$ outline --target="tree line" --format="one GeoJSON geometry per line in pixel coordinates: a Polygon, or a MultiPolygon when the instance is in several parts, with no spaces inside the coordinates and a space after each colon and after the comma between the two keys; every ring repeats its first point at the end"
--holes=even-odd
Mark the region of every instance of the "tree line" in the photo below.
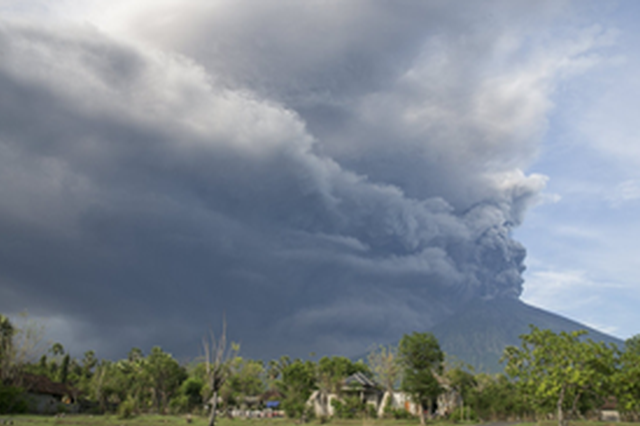
{"type": "MultiPolygon", "coordinates": [[[[307,402],[314,390],[325,396],[341,394],[344,379],[356,373],[361,373],[373,380],[386,392],[405,392],[418,407],[421,424],[433,412],[439,396],[446,392],[454,392],[459,398],[459,407],[449,415],[454,419],[504,419],[545,418],[552,412],[560,426],[564,426],[568,418],[582,418],[595,412],[608,400],[616,401],[618,409],[630,420],[640,421],[640,335],[627,340],[623,348],[589,340],[585,332],[557,333],[532,327],[529,333],[522,336],[520,346],[506,347],[503,357],[505,373],[494,375],[478,373],[461,363],[449,365],[436,339],[431,333],[404,334],[397,346],[381,346],[372,350],[364,360],[355,361],[341,356],[326,356],[314,361],[284,356],[266,361],[241,357],[239,345],[227,342],[225,329],[217,338],[213,334],[204,341],[204,356],[187,363],[181,363],[160,347],[153,347],[147,355],[137,348],[132,348],[125,359],[115,360],[99,359],[93,351],[86,351],[81,358],[72,357],[60,343],[55,343],[33,358],[37,333],[27,327],[15,327],[7,317],[0,315],[0,413],[24,411],[25,376],[38,376],[67,386],[73,399],[81,402],[87,410],[98,413],[117,412],[123,417],[144,413],[190,413],[210,416],[210,424],[216,424],[216,413],[230,413],[232,409],[276,401],[289,418],[302,419],[312,416],[307,402]]],[[[335,415],[342,418],[373,414],[363,401],[344,396],[334,401],[335,415]]],[[[385,414],[392,417],[407,417],[407,411],[387,407],[385,414]]]]}

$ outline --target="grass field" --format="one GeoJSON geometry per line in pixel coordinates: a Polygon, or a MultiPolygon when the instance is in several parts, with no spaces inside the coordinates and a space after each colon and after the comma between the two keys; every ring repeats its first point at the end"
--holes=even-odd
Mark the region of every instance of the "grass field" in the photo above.
{"type": "MultiPolygon", "coordinates": [[[[640,423],[622,422],[610,422],[588,421],[573,421],[569,420],[569,426],[633,426],[640,426],[640,423]]],[[[543,421],[539,422],[522,422],[517,426],[556,426],[558,425],[557,421],[543,421]]]]}
{"type": "MultiPolygon", "coordinates": [[[[24,415],[16,416],[0,416],[0,426],[5,421],[10,420],[14,426],[63,425],[73,425],[82,426],[86,425],[107,426],[158,426],[187,425],[186,416],[172,416],[144,415],[125,420],[121,419],[116,416],[110,416],[68,415],[64,417],[24,415]]],[[[330,426],[415,426],[419,425],[418,419],[408,420],[380,420],[376,419],[354,420],[347,420],[333,419],[323,425],[330,426]]],[[[287,419],[236,419],[232,420],[226,419],[220,419],[217,426],[299,426],[297,422],[287,419]]],[[[628,423],[624,422],[616,423],[585,421],[570,421],[568,426],[639,426],[639,423],[628,423]]],[[[557,422],[549,421],[536,423],[524,422],[520,426],[557,426],[557,422]]],[[[194,416],[191,425],[196,426],[207,426],[208,418],[194,416]]],[[[432,426],[464,426],[464,423],[453,423],[441,421],[428,422],[432,426]]],[[[312,421],[306,424],[312,426],[320,426],[320,421],[312,421]]]]}
{"type": "MultiPolygon", "coordinates": [[[[3,421],[12,421],[14,426],[63,425],[73,425],[82,426],[86,425],[107,426],[171,426],[176,425],[187,426],[186,416],[179,416],[143,415],[124,420],[114,415],[68,415],[61,417],[40,415],[26,415],[8,416],[0,416],[0,426],[3,421]]],[[[333,419],[323,425],[330,426],[419,426],[419,420],[380,420],[376,419],[356,420],[347,420],[333,419]]],[[[276,419],[228,419],[224,418],[217,421],[217,426],[301,426],[293,420],[280,418],[276,419]]],[[[208,425],[208,419],[204,417],[193,416],[190,425],[195,426],[204,426],[208,425]]],[[[312,426],[320,426],[320,421],[312,421],[306,424],[312,426]]],[[[445,425],[445,423],[432,423],[436,425],[445,425]]]]}
{"type": "MultiPolygon", "coordinates": [[[[73,425],[82,426],[86,425],[107,426],[171,426],[176,425],[187,426],[186,416],[179,416],[143,415],[124,420],[114,415],[67,415],[63,417],[58,417],[50,415],[24,415],[8,416],[0,416],[0,425],[7,420],[12,421],[14,426],[23,425],[27,426],[50,425],[73,425]]],[[[326,426],[419,426],[419,419],[398,420],[382,419],[365,419],[351,420],[331,419],[321,425],[326,426]]],[[[273,419],[232,419],[222,418],[217,421],[217,426],[300,426],[300,423],[293,420],[281,418],[273,419]]],[[[206,426],[209,418],[193,416],[190,425],[195,426],[206,426]]],[[[432,426],[469,426],[462,423],[453,423],[440,421],[428,423],[432,426]]],[[[320,420],[314,420],[305,424],[309,426],[321,426],[320,420]]]]}

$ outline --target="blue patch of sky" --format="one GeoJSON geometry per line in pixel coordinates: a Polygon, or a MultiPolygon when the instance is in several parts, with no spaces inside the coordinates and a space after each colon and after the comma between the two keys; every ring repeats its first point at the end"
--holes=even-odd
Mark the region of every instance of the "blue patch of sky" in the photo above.
{"type": "Polygon", "coordinates": [[[524,224],[513,233],[528,249],[528,269],[525,275],[524,300],[541,307],[552,310],[624,338],[640,333],[640,311],[637,307],[640,300],[639,273],[637,269],[637,253],[640,243],[640,144],[637,137],[640,120],[634,118],[639,109],[640,89],[635,77],[640,69],[636,48],[639,35],[633,17],[640,16],[640,2],[622,2],[608,15],[593,17],[600,24],[618,31],[615,44],[598,51],[598,64],[586,73],[564,81],[557,89],[554,99],[555,107],[549,118],[549,128],[538,158],[528,171],[547,175],[550,179],[545,192],[557,196],[557,201],[545,203],[530,210],[524,224]]]}

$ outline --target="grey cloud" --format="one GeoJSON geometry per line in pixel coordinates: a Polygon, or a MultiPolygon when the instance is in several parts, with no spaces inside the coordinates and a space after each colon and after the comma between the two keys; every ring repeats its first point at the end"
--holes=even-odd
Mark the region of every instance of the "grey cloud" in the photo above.
{"type": "MultiPolygon", "coordinates": [[[[400,333],[430,327],[473,298],[519,297],[525,249],[509,236],[544,184],[543,176],[525,176],[520,170],[532,157],[547,108],[548,86],[538,87],[536,77],[512,96],[502,97],[519,62],[510,54],[498,57],[515,64],[496,81],[489,71],[495,59],[490,54],[465,56],[478,47],[458,40],[471,16],[452,9],[449,2],[405,2],[393,10],[388,2],[353,2],[345,9],[334,4],[294,6],[286,14],[264,2],[253,10],[224,1],[216,6],[185,7],[174,21],[175,28],[159,27],[163,15],[151,13],[137,36],[159,38],[146,44],[122,42],[90,26],[41,26],[7,21],[0,26],[0,176],[4,184],[0,187],[0,310],[11,313],[26,308],[38,316],[63,316],[74,348],[94,344],[110,356],[120,356],[132,345],[162,344],[178,354],[196,354],[200,337],[226,313],[230,335],[252,356],[360,351],[373,343],[395,340],[400,333]],[[494,118],[515,102],[529,112],[502,123],[494,118]]],[[[502,33],[491,30],[479,43],[495,50],[502,33]]]]}

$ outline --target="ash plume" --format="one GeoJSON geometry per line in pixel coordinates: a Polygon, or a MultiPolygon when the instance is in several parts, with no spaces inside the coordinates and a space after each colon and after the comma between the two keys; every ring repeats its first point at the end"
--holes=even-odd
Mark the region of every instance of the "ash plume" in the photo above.
{"type": "Polygon", "coordinates": [[[589,50],[589,43],[562,45],[544,54],[546,69],[539,70],[539,58],[517,41],[534,35],[537,25],[564,12],[556,3],[494,2],[501,12],[489,22],[476,22],[477,10],[458,11],[450,2],[290,2],[221,2],[208,5],[198,2],[121,10],[117,37],[108,27],[66,23],[44,26],[18,20],[0,21],[0,225],[0,310],[10,313],[25,308],[39,318],[61,318],[73,347],[93,345],[104,355],[122,354],[131,346],[165,345],[178,354],[197,351],[199,337],[226,312],[230,337],[240,340],[247,353],[262,357],[309,353],[352,353],[407,332],[431,327],[474,298],[520,297],[526,250],[510,236],[545,185],[546,177],[525,172],[545,130],[554,84],[589,50]]]}

